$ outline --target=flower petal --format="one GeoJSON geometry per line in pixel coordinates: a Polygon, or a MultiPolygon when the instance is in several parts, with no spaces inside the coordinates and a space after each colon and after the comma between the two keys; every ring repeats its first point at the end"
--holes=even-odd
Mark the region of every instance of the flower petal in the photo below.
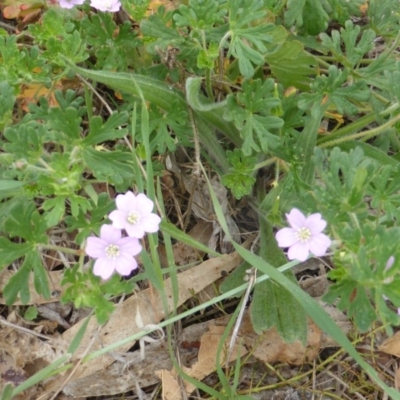
{"type": "Polygon", "coordinates": [[[118,259],[118,263],[116,267],[116,271],[121,275],[125,275],[124,276],[128,275],[134,270],[138,267],[137,261],[132,257],[126,254],[121,254],[121,255],[118,259]]]}
{"type": "Polygon", "coordinates": [[[325,228],[327,224],[327,222],[321,218],[321,214],[320,213],[316,213],[309,216],[308,216],[305,222],[305,227],[309,229],[312,235],[315,235],[321,233],[325,228]]]}
{"type": "Polygon", "coordinates": [[[311,237],[309,241],[309,248],[312,254],[318,257],[324,256],[327,252],[327,248],[331,245],[331,239],[326,235],[322,233],[319,234],[311,237]]]}
{"type": "Polygon", "coordinates": [[[127,254],[131,256],[134,256],[140,253],[142,249],[142,247],[138,239],[130,237],[126,237],[121,239],[116,243],[119,247],[121,255],[122,254],[127,254]]]}
{"type": "Polygon", "coordinates": [[[295,234],[296,232],[294,229],[290,228],[282,228],[276,233],[275,237],[278,243],[279,248],[280,247],[289,247],[293,245],[298,242],[298,239],[295,234]]]}
{"type": "Polygon", "coordinates": [[[159,225],[161,221],[161,218],[157,215],[153,213],[152,213],[141,219],[140,220],[138,224],[145,232],[153,233],[158,231],[159,229],[159,225]]]}
{"type": "Polygon", "coordinates": [[[108,217],[112,222],[112,226],[117,229],[124,229],[127,224],[127,215],[128,214],[123,211],[119,210],[115,210],[110,213],[108,217]]]}
{"type": "Polygon", "coordinates": [[[108,242],[100,238],[94,237],[90,237],[88,238],[87,238],[85,250],[86,254],[90,256],[90,257],[97,258],[105,257],[105,250],[108,245],[108,242]]]}
{"type": "Polygon", "coordinates": [[[105,280],[109,278],[113,273],[115,269],[114,262],[114,260],[111,260],[105,257],[97,259],[94,265],[93,270],[94,275],[99,276],[103,279],[105,280]]]}
{"type": "Polygon", "coordinates": [[[392,267],[394,263],[395,259],[395,257],[394,256],[390,256],[385,267],[385,270],[383,271],[386,271],[392,267]]]}
{"type": "Polygon", "coordinates": [[[111,225],[102,225],[100,232],[100,238],[106,241],[110,244],[115,244],[121,237],[121,230],[117,229],[111,225]]]}
{"type": "Polygon", "coordinates": [[[123,195],[120,195],[122,194],[116,196],[116,201],[117,209],[126,213],[126,214],[130,212],[131,210],[135,210],[137,205],[137,203],[136,196],[130,191],[129,191],[123,195]]]}
{"type": "Polygon", "coordinates": [[[134,238],[140,239],[141,238],[144,236],[145,232],[140,223],[140,222],[134,225],[128,224],[126,224],[125,229],[129,237],[134,238]]]}
{"type": "Polygon", "coordinates": [[[290,226],[296,230],[297,230],[305,226],[306,218],[303,213],[299,210],[295,208],[293,208],[289,214],[285,214],[290,226]]]}
{"type": "Polygon", "coordinates": [[[151,213],[154,207],[154,204],[152,200],[142,193],[139,193],[136,198],[137,200],[136,205],[136,209],[138,213],[142,216],[146,216],[151,213]]]}
{"type": "Polygon", "coordinates": [[[304,261],[308,258],[309,252],[309,248],[308,243],[302,243],[300,242],[295,244],[288,249],[288,256],[289,260],[295,260],[304,261]]]}

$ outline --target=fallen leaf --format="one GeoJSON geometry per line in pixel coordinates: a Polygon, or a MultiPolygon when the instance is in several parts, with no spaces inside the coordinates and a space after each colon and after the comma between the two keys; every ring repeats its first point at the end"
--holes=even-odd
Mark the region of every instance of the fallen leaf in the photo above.
{"type": "MultiPolygon", "coordinates": [[[[113,395],[135,389],[136,383],[142,388],[155,384],[162,380],[164,399],[179,399],[180,394],[177,373],[173,370],[169,352],[163,341],[147,344],[145,350],[145,360],[140,360],[140,350],[109,356],[118,357],[118,361],[95,373],[67,384],[64,389],[65,393],[77,398],[81,397],[113,395]]],[[[231,316],[226,316],[221,318],[188,326],[179,334],[179,357],[185,372],[199,379],[215,371],[216,348],[231,316]]],[[[254,356],[265,360],[268,353],[264,348],[270,342],[275,348],[283,344],[279,337],[276,343],[272,343],[270,330],[262,336],[253,336],[254,332],[249,324],[249,319],[247,315],[240,333],[239,342],[241,353],[251,351],[254,356]],[[250,348],[244,348],[243,343],[250,348]]],[[[286,349],[279,357],[274,356],[278,363],[280,359],[288,359],[287,354],[293,346],[287,344],[286,349]]],[[[315,355],[305,350],[302,354],[297,350],[297,358],[302,360],[304,356],[310,357],[315,355]]],[[[332,344],[332,339],[326,340],[321,336],[321,349],[332,344]]],[[[339,317],[339,322],[342,318],[342,312],[333,313],[333,318],[339,317]]],[[[236,358],[237,352],[232,352],[232,361],[236,358]]],[[[327,311],[334,307],[323,305],[327,311]]],[[[272,337],[277,338],[276,333],[272,333],[272,337]]],[[[192,390],[192,386],[187,386],[187,390],[192,390]]]]}
{"type": "Polygon", "coordinates": [[[400,358],[400,331],[398,331],[392,336],[386,339],[378,348],[378,350],[395,356],[400,358]]]}

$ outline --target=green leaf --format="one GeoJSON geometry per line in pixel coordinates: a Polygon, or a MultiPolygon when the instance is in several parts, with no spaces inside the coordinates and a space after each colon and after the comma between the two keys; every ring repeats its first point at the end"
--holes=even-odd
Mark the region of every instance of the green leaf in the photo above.
{"type": "Polygon", "coordinates": [[[273,79],[268,79],[263,82],[258,79],[253,81],[245,80],[242,86],[243,92],[237,94],[236,99],[234,95],[228,95],[227,102],[228,106],[225,111],[224,117],[228,120],[233,120],[241,135],[244,141],[242,148],[243,154],[246,156],[250,155],[253,150],[260,151],[260,147],[265,152],[278,146],[280,140],[278,135],[273,131],[283,127],[283,120],[277,117],[272,116],[277,107],[281,105],[280,100],[275,95],[275,85],[273,79]]]}
{"type": "Polygon", "coordinates": [[[28,243],[17,244],[11,241],[4,237],[0,237],[0,266],[3,268],[7,266],[16,260],[22,257],[29,252],[32,248],[32,244],[28,243]]]}
{"type": "Polygon", "coordinates": [[[121,70],[126,71],[133,60],[134,55],[139,45],[136,31],[132,29],[132,25],[127,21],[117,25],[113,19],[113,13],[103,13],[92,14],[82,19],[81,25],[85,42],[90,46],[96,57],[96,67],[99,66],[108,70],[121,70]]]}
{"type": "Polygon", "coordinates": [[[253,63],[258,66],[264,63],[264,56],[267,51],[265,44],[272,42],[273,38],[271,34],[275,25],[263,21],[266,12],[263,8],[263,2],[259,0],[255,1],[251,0],[231,0],[229,3],[229,18],[228,18],[231,41],[229,46],[228,57],[233,56],[238,59],[240,72],[246,78],[252,77],[254,73],[253,63]]]}
{"type": "Polygon", "coordinates": [[[11,400],[12,398],[13,391],[14,387],[11,383],[6,383],[2,391],[0,398],[0,400],[11,400]]]}
{"type": "Polygon", "coordinates": [[[18,294],[23,305],[26,304],[30,301],[29,281],[29,277],[32,270],[34,273],[34,283],[37,293],[48,299],[50,298],[50,292],[47,274],[41,263],[41,259],[40,255],[36,249],[26,253],[24,261],[18,270],[9,280],[4,288],[3,293],[7,305],[11,305],[16,301],[18,294]]]}
{"type": "Polygon", "coordinates": [[[213,69],[215,65],[215,62],[219,55],[219,48],[217,44],[212,42],[213,43],[210,43],[208,48],[204,50],[204,49],[200,50],[199,54],[197,58],[197,67],[201,69],[213,69]]]}
{"type": "Polygon", "coordinates": [[[35,320],[36,319],[38,315],[38,311],[37,307],[33,306],[29,306],[27,310],[25,311],[24,315],[24,319],[31,321],[35,320]]]}
{"type": "Polygon", "coordinates": [[[14,180],[0,180],[0,191],[3,191],[16,189],[21,187],[25,185],[27,183],[23,182],[14,180]]]}
{"type": "Polygon", "coordinates": [[[12,305],[16,300],[19,294],[20,299],[22,304],[26,304],[30,301],[29,282],[29,278],[31,270],[31,266],[29,265],[33,252],[27,253],[24,261],[17,272],[10,278],[3,290],[3,295],[8,306],[12,305]]]}
{"type": "Polygon", "coordinates": [[[48,239],[47,235],[45,233],[47,229],[47,225],[45,220],[38,212],[34,203],[30,201],[29,203],[17,203],[11,210],[10,214],[5,222],[5,229],[10,236],[23,238],[34,243],[47,243],[48,239]]]}
{"type": "Polygon", "coordinates": [[[320,0],[288,0],[287,5],[287,10],[285,13],[285,25],[289,28],[294,25],[305,30],[309,35],[317,35],[326,29],[328,25],[329,17],[323,8],[320,0]]]}
{"type": "MultiPolygon", "coordinates": [[[[358,148],[360,148],[366,156],[377,161],[381,165],[387,165],[396,166],[398,165],[398,161],[388,155],[380,149],[373,146],[369,143],[352,140],[353,141],[348,141],[341,143],[336,146],[343,150],[349,152],[358,148]]],[[[327,145],[323,147],[328,147],[327,145]]]]}
{"type": "Polygon", "coordinates": [[[376,35],[374,31],[370,29],[364,30],[360,38],[360,26],[352,24],[352,21],[346,21],[345,28],[341,28],[340,33],[336,30],[331,31],[331,37],[324,33],[321,33],[320,37],[322,41],[322,45],[329,49],[337,60],[349,68],[353,68],[363,57],[366,54],[373,48],[376,35]],[[345,51],[342,50],[343,44],[345,51]]]}
{"type": "Polygon", "coordinates": [[[188,103],[194,110],[199,111],[209,111],[218,109],[226,106],[227,102],[228,101],[224,100],[218,103],[212,102],[210,100],[199,94],[202,80],[199,78],[193,78],[191,77],[186,80],[186,98],[188,103]]]}
{"type": "Polygon", "coordinates": [[[132,162],[133,164],[133,156],[129,153],[116,150],[112,152],[104,152],[89,148],[84,148],[83,153],[83,157],[86,164],[90,168],[97,179],[108,182],[111,184],[116,185],[118,191],[126,191],[128,187],[130,187],[134,181],[134,176],[132,162]]]}
{"type": "MultiPolygon", "coordinates": [[[[255,287],[251,309],[251,318],[254,330],[260,334],[264,331],[275,327],[282,338],[289,343],[299,340],[306,344],[307,332],[307,320],[304,310],[299,309],[298,301],[293,297],[291,293],[284,288],[269,280],[259,284],[255,287]]],[[[294,283],[297,284],[296,279],[291,271],[284,274],[294,283]]]]}
{"type": "Polygon", "coordinates": [[[12,123],[12,112],[16,98],[14,92],[14,88],[6,81],[2,81],[0,84],[0,131],[4,131],[5,127],[12,123]]]}
{"type": "Polygon", "coordinates": [[[369,296],[367,296],[365,288],[358,285],[355,291],[356,295],[353,300],[350,304],[348,311],[349,317],[354,318],[356,325],[361,332],[365,332],[369,330],[372,324],[376,319],[376,314],[374,310],[371,305],[369,296]]]}
{"type": "MultiPolygon", "coordinates": [[[[314,108],[314,110],[318,109],[320,115],[311,116],[306,123],[304,128],[298,140],[298,145],[302,152],[302,157],[303,167],[300,176],[303,182],[310,185],[314,182],[315,174],[315,167],[312,158],[316,145],[318,131],[322,118],[324,110],[316,105],[314,108]]],[[[317,112],[313,113],[317,115],[317,112]]]]}
{"type": "Polygon", "coordinates": [[[89,134],[81,141],[82,145],[89,146],[104,142],[121,138],[127,135],[127,129],[121,127],[127,123],[129,117],[127,112],[117,113],[119,112],[114,112],[108,119],[105,124],[100,116],[95,116],[91,118],[89,126],[89,134]]]}
{"type": "Polygon", "coordinates": [[[235,198],[239,199],[246,195],[249,195],[256,180],[254,176],[254,167],[256,163],[256,157],[245,157],[242,151],[236,148],[233,152],[227,150],[227,158],[232,166],[228,174],[222,176],[221,183],[230,189],[235,198]]]}
{"type": "MultiPolygon", "coordinates": [[[[246,271],[252,267],[248,262],[242,262],[238,267],[234,269],[232,273],[223,281],[219,288],[221,293],[226,293],[244,284],[245,282],[246,271]]],[[[243,294],[239,293],[234,297],[241,297],[243,294]]]]}
{"type": "Polygon", "coordinates": [[[68,347],[68,353],[72,354],[76,353],[75,352],[78,348],[84,336],[87,329],[88,325],[91,320],[90,316],[86,317],[82,325],[79,329],[77,333],[76,333],[68,347]]]}
{"type": "Polygon", "coordinates": [[[62,196],[58,196],[51,199],[46,200],[43,204],[42,208],[46,211],[45,218],[49,227],[56,226],[62,219],[64,215],[65,211],[65,203],[66,197],[62,196]]]}
{"type": "Polygon", "coordinates": [[[224,22],[223,18],[226,13],[226,9],[219,7],[219,2],[214,0],[204,0],[200,1],[196,0],[190,0],[188,6],[181,4],[175,14],[174,12],[173,18],[177,26],[182,27],[189,27],[194,30],[205,31],[212,29],[216,24],[220,24],[224,22]]]}
{"type": "Polygon", "coordinates": [[[157,46],[165,50],[168,46],[177,46],[184,41],[184,39],[177,30],[167,26],[167,23],[170,23],[170,18],[171,14],[162,15],[163,10],[159,10],[158,14],[151,15],[150,17],[142,20],[140,26],[141,31],[144,35],[149,37],[156,38],[155,42],[153,43],[153,47],[157,46]]]}
{"type": "Polygon", "coordinates": [[[328,69],[328,76],[322,75],[317,77],[315,81],[311,86],[315,93],[302,93],[298,104],[299,108],[305,110],[311,108],[314,116],[318,116],[318,108],[315,107],[322,104],[325,109],[332,104],[336,106],[338,113],[343,114],[352,115],[358,113],[358,107],[352,102],[367,101],[370,97],[371,93],[367,86],[365,81],[360,81],[349,84],[347,80],[349,73],[349,69],[339,70],[335,65],[331,65],[328,69]],[[314,109],[312,107],[314,102],[314,109]]]}
{"type": "Polygon", "coordinates": [[[7,140],[4,144],[3,147],[6,152],[13,154],[16,161],[20,159],[24,160],[28,163],[35,165],[38,160],[44,152],[43,146],[45,142],[45,138],[47,133],[45,126],[35,121],[31,121],[26,123],[16,125],[6,128],[4,135],[7,140]]]}
{"type": "Polygon", "coordinates": [[[81,207],[77,216],[66,216],[65,221],[68,227],[66,231],[71,232],[75,230],[79,231],[79,232],[75,240],[78,245],[82,244],[83,240],[87,238],[93,231],[97,233],[100,231],[100,227],[104,224],[104,219],[115,207],[115,202],[110,200],[108,193],[100,193],[97,202],[91,201],[90,205],[91,213],[91,218],[88,218],[87,214],[81,207]]]}
{"type": "Polygon", "coordinates": [[[50,291],[48,275],[47,272],[42,264],[39,254],[35,252],[32,257],[30,261],[32,269],[34,276],[34,286],[37,293],[41,295],[46,299],[50,299],[51,295],[50,291]]]}
{"type": "Polygon", "coordinates": [[[303,44],[296,40],[286,41],[276,51],[271,54],[267,54],[266,60],[270,67],[273,74],[284,87],[294,86],[302,90],[308,90],[309,86],[312,81],[311,76],[316,75],[316,71],[317,63],[315,57],[304,50],[303,44]]]}

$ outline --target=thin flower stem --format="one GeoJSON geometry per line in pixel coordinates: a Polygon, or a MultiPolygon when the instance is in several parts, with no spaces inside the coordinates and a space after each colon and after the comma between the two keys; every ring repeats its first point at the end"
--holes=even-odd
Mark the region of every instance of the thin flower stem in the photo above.
{"type": "Polygon", "coordinates": [[[82,254],[82,250],[80,249],[74,249],[66,248],[61,246],[48,244],[44,245],[41,244],[40,247],[42,249],[52,250],[59,251],[65,253],[76,255],[80,256],[82,254]]]}
{"type": "Polygon", "coordinates": [[[369,139],[382,133],[383,133],[393,126],[396,122],[400,121],[400,114],[395,117],[384,124],[376,128],[369,130],[353,134],[323,143],[318,146],[321,148],[332,147],[338,144],[352,140],[358,139],[362,139],[364,141],[369,139]]]}
{"type": "Polygon", "coordinates": [[[253,167],[253,171],[256,171],[266,166],[268,166],[278,161],[278,160],[275,156],[257,164],[253,167]]]}

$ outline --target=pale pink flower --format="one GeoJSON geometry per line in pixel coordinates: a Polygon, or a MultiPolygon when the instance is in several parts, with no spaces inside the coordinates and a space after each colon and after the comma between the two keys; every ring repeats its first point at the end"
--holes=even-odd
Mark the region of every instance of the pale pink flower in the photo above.
{"type": "Polygon", "coordinates": [[[117,210],[110,213],[109,217],[112,222],[113,227],[119,229],[125,229],[129,237],[142,238],[146,232],[149,233],[153,233],[158,231],[161,218],[152,212],[155,203],[142,193],[135,196],[130,190],[124,195],[117,195],[116,200],[117,210]]]}
{"type": "Polygon", "coordinates": [[[60,7],[64,8],[69,9],[73,8],[75,5],[81,5],[83,4],[85,0],[60,0],[59,3],[60,7]]]}
{"type": "Polygon", "coordinates": [[[103,279],[107,279],[116,271],[121,275],[128,275],[138,267],[137,262],[133,256],[139,254],[142,249],[138,239],[129,237],[121,238],[121,231],[109,225],[102,225],[100,232],[100,237],[88,237],[85,252],[91,257],[97,259],[94,264],[93,273],[103,279]]]}
{"type": "Polygon", "coordinates": [[[121,2],[118,0],[91,0],[91,1],[90,5],[95,8],[101,11],[118,12],[121,6],[121,2]]]}
{"type": "Polygon", "coordinates": [[[317,213],[305,217],[303,213],[294,207],[286,217],[291,227],[280,229],[275,235],[279,247],[288,248],[288,256],[289,260],[294,260],[305,261],[309,255],[310,251],[314,256],[323,256],[327,253],[327,248],[331,245],[331,241],[328,236],[322,233],[326,226],[326,221],[321,218],[321,214],[317,213]]]}

